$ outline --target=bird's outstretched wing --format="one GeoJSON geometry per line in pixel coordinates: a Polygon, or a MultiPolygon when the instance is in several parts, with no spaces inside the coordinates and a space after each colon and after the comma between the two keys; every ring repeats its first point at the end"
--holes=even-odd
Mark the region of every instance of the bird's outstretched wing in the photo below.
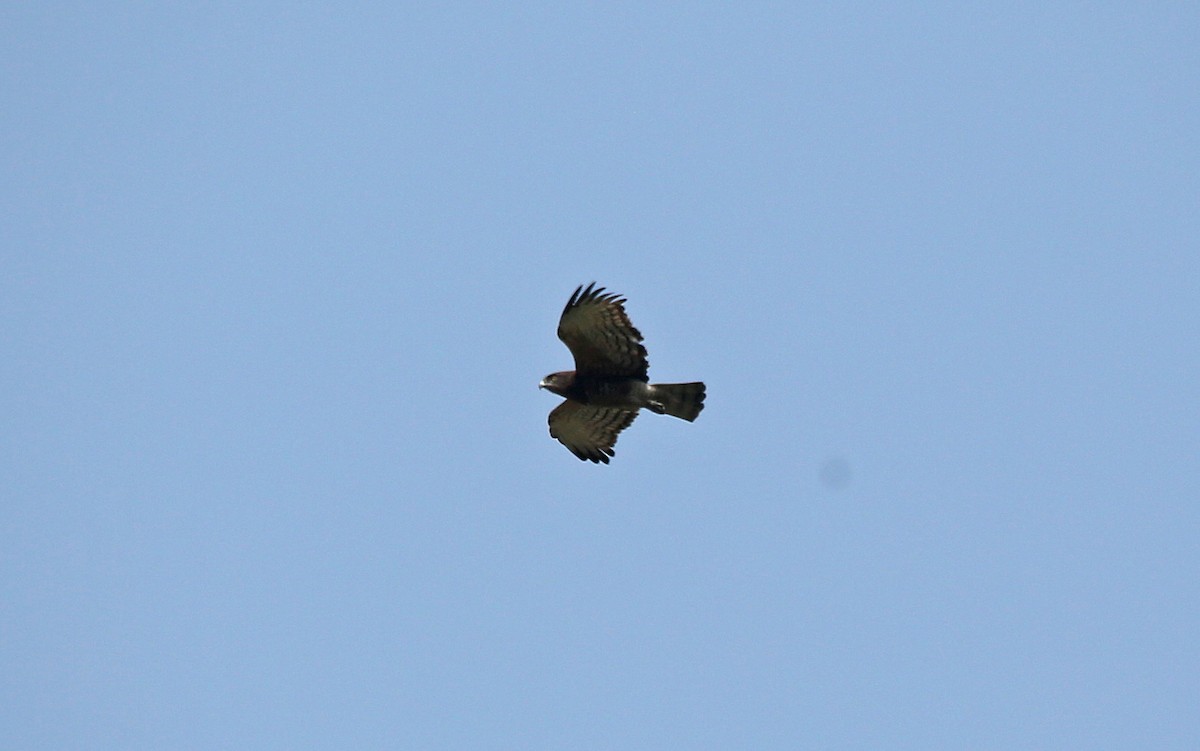
{"type": "Polygon", "coordinates": [[[632,423],[638,412],[611,408],[587,406],[568,399],[549,413],[549,428],[551,436],[558,440],[580,459],[607,464],[615,453],[614,448],[618,434],[632,423]]]}
{"type": "Polygon", "coordinates": [[[594,282],[585,288],[578,287],[563,310],[557,330],[558,336],[572,352],[578,373],[585,375],[620,376],[648,381],[648,360],[641,333],[632,325],[623,307],[625,299],[617,294],[604,294],[605,287],[595,288],[594,282]]]}

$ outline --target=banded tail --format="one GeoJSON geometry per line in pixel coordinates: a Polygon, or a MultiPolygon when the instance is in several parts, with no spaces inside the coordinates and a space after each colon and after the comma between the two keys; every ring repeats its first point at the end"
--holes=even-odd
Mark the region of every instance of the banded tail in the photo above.
{"type": "Polygon", "coordinates": [[[695,420],[703,408],[703,404],[706,394],[705,384],[701,382],[675,384],[656,384],[652,385],[653,392],[651,408],[655,412],[667,414],[690,422],[695,420]]]}

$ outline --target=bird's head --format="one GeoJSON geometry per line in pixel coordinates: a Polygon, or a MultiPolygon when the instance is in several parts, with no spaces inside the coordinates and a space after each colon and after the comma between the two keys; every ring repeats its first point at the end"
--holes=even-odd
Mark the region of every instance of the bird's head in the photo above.
{"type": "Polygon", "coordinates": [[[574,372],[570,371],[563,371],[550,374],[544,377],[540,383],[539,388],[545,389],[561,396],[566,396],[565,392],[569,389],[573,382],[574,378],[574,372]]]}

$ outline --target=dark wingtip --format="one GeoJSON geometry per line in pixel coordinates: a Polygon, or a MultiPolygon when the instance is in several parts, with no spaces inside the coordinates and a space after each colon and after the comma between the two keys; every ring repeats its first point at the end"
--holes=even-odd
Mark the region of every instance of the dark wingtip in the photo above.
{"type": "Polygon", "coordinates": [[[607,464],[608,458],[603,456],[598,457],[593,453],[583,451],[572,446],[566,446],[580,461],[590,461],[596,463],[603,461],[607,464]]]}
{"type": "Polygon", "coordinates": [[[602,463],[607,465],[610,461],[610,457],[616,453],[609,449],[602,448],[596,451],[587,452],[568,446],[569,450],[581,461],[589,461],[598,464],[602,463]]]}
{"type": "Polygon", "coordinates": [[[564,308],[564,313],[579,304],[594,296],[598,292],[603,290],[603,287],[598,290],[594,289],[596,284],[594,281],[588,284],[586,288],[580,284],[573,293],[568,302],[564,308]]]}
{"type": "Polygon", "coordinates": [[[580,285],[575,289],[564,308],[564,312],[573,307],[577,302],[583,289],[583,285],[580,285]]]}

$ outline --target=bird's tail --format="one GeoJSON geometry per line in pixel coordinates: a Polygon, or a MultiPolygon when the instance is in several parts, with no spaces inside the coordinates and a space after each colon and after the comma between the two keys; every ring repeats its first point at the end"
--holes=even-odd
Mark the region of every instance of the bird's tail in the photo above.
{"type": "Polygon", "coordinates": [[[662,408],[653,410],[689,421],[694,421],[704,407],[703,402],[706,395],[705,384],[701,382],[675,384],[653,384],[653,399],[657,403],[653,406],[662,408]]]}

